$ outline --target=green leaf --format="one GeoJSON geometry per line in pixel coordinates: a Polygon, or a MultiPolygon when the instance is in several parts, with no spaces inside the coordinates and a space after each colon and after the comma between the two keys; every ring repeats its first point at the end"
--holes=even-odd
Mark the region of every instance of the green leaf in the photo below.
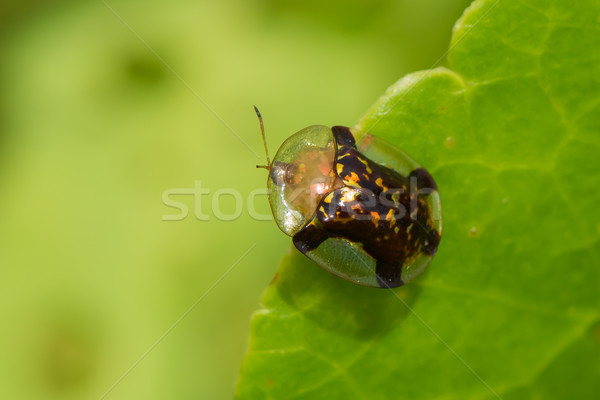
{"type": "Polygon", "coordinates": [[[294,250],[285,257],[272,284],[266,289],[262,308],[253,315],[249,349],[242,366],[235,396],[239,399],[532,399],[594,399],[600,392],[600,181],[600,5],[597,1],[486,0],[474,2],[457,23],[448,55],[449,68],[439,68],[409,75],[387,90],[357,126],[396,144],[426,167],[438,182],[444,214],[444,231],[438,252],[428,270],[412,283],[393,291],[361,287],[327,273],[294,250]]]}

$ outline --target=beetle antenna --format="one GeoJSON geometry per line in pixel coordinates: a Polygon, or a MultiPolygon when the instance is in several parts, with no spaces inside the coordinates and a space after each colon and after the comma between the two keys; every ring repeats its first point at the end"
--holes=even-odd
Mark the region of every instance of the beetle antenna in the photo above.
{"type": "Polygon", "coordinates": [[[259,168],[263,168],[269,170],[271,165],[271,162],[269,157],[266,139],[264,130],[264,126],[262,117],[257,107],[255,106],[254,105],[254,109],[256,113],[259,120],[262,137],[267,161],[267,165],[258,165],[255,167],[259,168]]]}

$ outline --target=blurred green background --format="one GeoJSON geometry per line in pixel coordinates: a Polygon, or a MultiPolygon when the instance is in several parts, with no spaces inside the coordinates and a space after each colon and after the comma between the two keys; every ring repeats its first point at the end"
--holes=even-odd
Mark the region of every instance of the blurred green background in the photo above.
{"type": "MultiPolygon", "coordinates": [[[[212,399],[231,398],[246,343],[250,316],[291,241],[270,221],[254,221],[247,213],[247,195],[265,185],[266,173],[253,167],[264,160],[258,124],[251,105],[256,104],[262,111],[272,156],[285,137],[310,124],[353,125],[386,88],[409,71],[430,68],[446,51],[453,24],[470,1],[458,0],[302,1],[283,0],[239,1],[106,1],[117,16],[101,1],[28,1],[2,5],[0,20],[0,244],[0,399],[99,399],[107,392],[106,399],[212,399]],[[163,222],[163,216],[178,213],[161,202],[165,189],[193,187],[196,180],[211,192],[202,197],[201,212],[211,217],[209,221],[196,220],[193,196],[172,196],[190,207],[189,217],[182,221],[163,222]],[[234,221],[219,221],[212,209],[216,190],[236,189],[243,198],[243,215],[234,221]],[[253,248],[205,297],[201,298],[249,248],[253,248]],[[185,82],[180,81],[138,38],[146,42],[185,82]],[[201,297],[199,303],[169,332],[169,328],[201,297]],[[231,130],[194,95],[193,91],[212,108],[231,130]],[[135,31],[139,38],[126,27],[119,17],[135,31]]],[[[235,213],[233,197],[216,197],[221,213],[235,213]]],[[[256,212],[269,214],[266,197],[258,195],[256,212]]]]}

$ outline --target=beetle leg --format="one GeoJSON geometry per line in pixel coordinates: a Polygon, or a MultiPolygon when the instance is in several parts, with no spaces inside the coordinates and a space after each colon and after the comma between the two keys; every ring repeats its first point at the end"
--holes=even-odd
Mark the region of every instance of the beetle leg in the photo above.
{"type": "Polygon", "coordinates": [[[433,191],[437,191],[437,186],[433,178],[425,168],[419,168],[412,171],[409,175],[409,179],[412,185],[413,179],[416,179],[417,189],[418,190],[424,189],[428,189],[433,191]]]}
{"type": "Polygon", "coordinates": [[[294,235],[292,240],[295,246],[298,250],[304,254],[316,249],[320,244],[326,240],[330,236],[320,227],[318,227],[314,220],[311,223],[294,235]]]}
{"type": "Polygon", "coordinates": [[[392,288],[404,285],[404,283],[401,278],[401,269],[402,263],[388,263],[378,260],[376,264],[376,276],[378,284],[383,288],[392,288]]]}

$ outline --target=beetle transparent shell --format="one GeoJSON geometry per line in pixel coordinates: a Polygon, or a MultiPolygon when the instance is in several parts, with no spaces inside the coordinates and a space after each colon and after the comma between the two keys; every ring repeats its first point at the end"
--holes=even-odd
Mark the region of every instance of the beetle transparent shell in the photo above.
{"type": "Polygon", "coordinates": [[[295,133],[282,144],[270,166],[268,184],[269,200],[276,223],[283,232],[292,237],[297,248],[318,264],[331,272],[359,284],[377,287],[394,287],[408,282],[421,273],[432,259],[441,235],[441,208],[439,195],[433,179],[418,163],[396,147],[376,137],[351,128],[314,125],[295,133]],[[406,192],[403,202],[418,201],[418,208],[411,212],[412,224],[406,215],[403,220],[394,217],[395,208],[387,215],[378,213],[382,208],[362,208],[363,215],[376,214],[374,222],[359,222],[356,216],[343,218],[343,213],[325,209],[332,204],[352,203],[363,192],[365,186],[388,189],[389,182],[402,182],[398,187],[406,192]],[[428,190],[408,194],[408,182],[417,182],[419,177],[428,190]],[[386,281],[382,278],[382,268],[397,269],[397,277],[386,281]],[[396,264],[390,262],[387,251],[388,247],[393,254],[398,248],[403,255],[396,264]],[[347,169],[353,166],[363,167],[360,163],[368,165],[361,178],[347,169]],[[390,235],[397,235],[392,247],[380,246],[373,250],[380,242],[388,240],[390,235]],[[388,184],[376,178],[378,173],[388,179],[388,184]],[[347,229],[355,231],[344,232],[345,221],[351,221],[347,229]],[[368,175],[369,170],[374,171],[372,181],[368,175]],[[360,240],[361,231],[369,236],[360,240]],[[389,224],[382,218],[389,218],[389,224]]]}
{"type": "Polygon", "coordinates": [[[335,144],[331,129],[324,126],[314,125],[306,128],[289,137],[280,147],[272,163],[268,185],[269,201],[276,223],[283,232],[291,236],[301,229],[314,214],[318,204],[334,185],[336,178],[333,168],[336,154],[335,144]]]}

